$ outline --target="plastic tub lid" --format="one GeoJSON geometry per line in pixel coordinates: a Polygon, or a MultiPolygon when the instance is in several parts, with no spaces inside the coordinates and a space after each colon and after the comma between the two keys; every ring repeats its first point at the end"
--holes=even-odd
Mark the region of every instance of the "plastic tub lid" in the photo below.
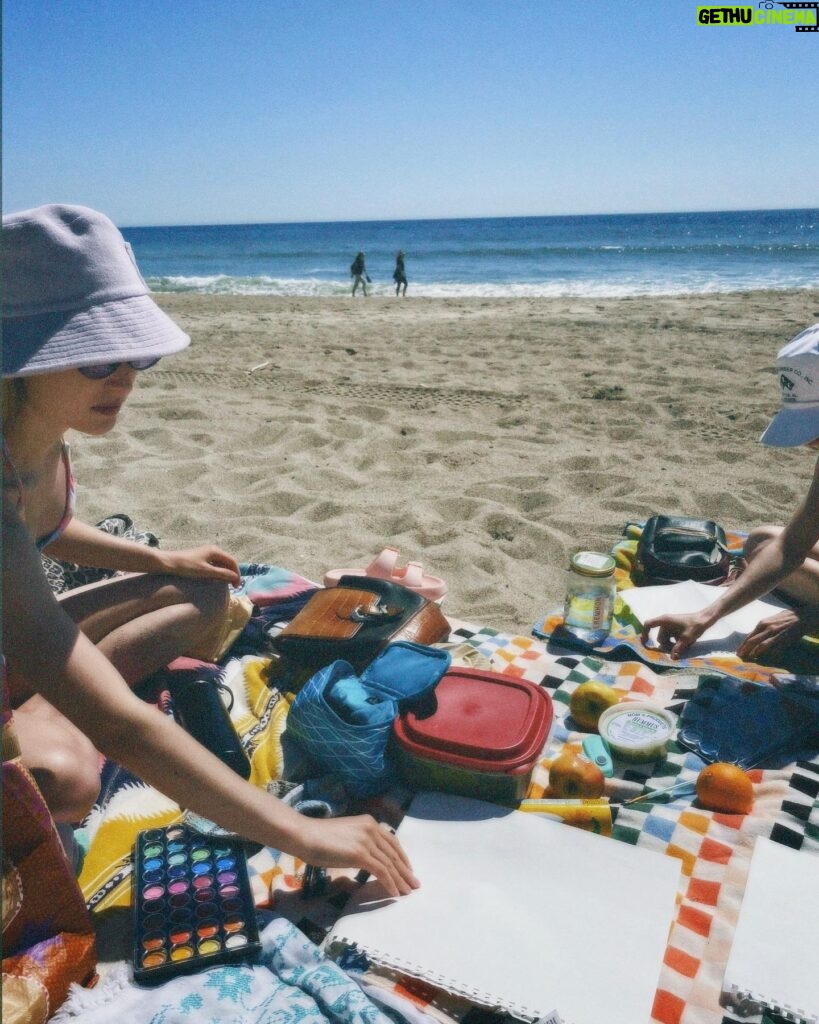
{"type": "Polygon", "coordinates": [[[471,669],[453,669],[445,675],[434,690],[435,711],[427,714],[424,707],[411,709],[400,716],[395,725],[396,735],[404,748],[415,754],[482,770],[514,770],[538,755],[546,741],[552,721],[552,703],[548,693],[536,684],[507,675],[471,669]]]}
{"type": "Polygon", "coordinates": [[[675,717],[661,705],[648,701],[630,701],[626,700],[606,709],[599,718],[598,732],[608,743],[614,754],[629,758],[644,757],[647,761],[662,756],[675,726],[675,717]]]}

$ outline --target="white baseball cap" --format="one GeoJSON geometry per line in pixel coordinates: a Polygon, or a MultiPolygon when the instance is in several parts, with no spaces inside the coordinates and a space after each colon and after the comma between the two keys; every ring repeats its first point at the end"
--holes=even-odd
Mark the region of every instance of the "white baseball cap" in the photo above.
{"type": "Polygon", "coordinates": [[[115,361],[122,362],[169,355],[186,347],[191,339],[153,302],[130,247],[114,224],[102,214],[82,206],[53,204],[4,216],[0,253],[2,269],[2,352],[4,377],[18,377],[115,361]]]}
{"type": "Polygon", "coordinates": [[[781,392],[782,407],[760,438],[763,443],[773,446],[788,447],[804,445],[819,438],[819,322],[804,330],[784,346],[778,354],[776,364],[781,392]]]}

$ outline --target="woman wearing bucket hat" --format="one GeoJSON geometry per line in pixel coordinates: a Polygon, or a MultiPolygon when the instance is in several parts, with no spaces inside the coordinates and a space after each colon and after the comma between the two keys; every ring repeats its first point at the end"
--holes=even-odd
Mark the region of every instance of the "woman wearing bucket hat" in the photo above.
{"type": "MultiPolygon", "coordinates": [[[[642,639],[645,644],[651,629],[659,626],[658,641],[676,660],[711,626],[721,618],[776,589],[795,608],[777,614],[760,622],[738,647],[737,653],[742,659],[758,661],[782,654],[798,642],[803,635],[819,630],[819,464],[817,460],[812,482],[806,497],[785,527],[767,525],[755,529],[748,536],[743,553],[747,566],[739,577],[708,608],[696,613],[658,616],[644,623],[642,639]]],[[[805,446],[819,451],[819,327],[818,323],[803,331],[780,350],[777,360],[782,406],[760,438],[764,444],[779,447],[805,446]]]]}
{"type": "Polygon", "coordinates": [[[140,371],[186,346],[190,340],[154,303],[121,234],[107,217],[83,207],[52,205],[9,216],[3,220],[3,418],[4,470],[3,507],[3,641],[8,689],[23,758],[39,782],[56,821],[80,821],[96,797],[99,785],[97,748],[184,806],[256,841],[291,852],[318,866],[356,866],[376,874],[393,894],[408,891],[415,880],[398,843],[367,816],[331,820],[309,819],[244,781],[163,714],[137,698],[129,687],[182,653],[204,657],[203,645],[212,648],[224,629],[229,582],[239,582],[236,560],[213,545],[167,553],[105,534],[73,519],[73,482],[64,432],[70,428],[99,437],[113,427],[140,371]],[[134,574],[72,592],[58,602],[47,585],[39,554],[44,549],[54,556],[88,565],[129,570],[134,574]]]}

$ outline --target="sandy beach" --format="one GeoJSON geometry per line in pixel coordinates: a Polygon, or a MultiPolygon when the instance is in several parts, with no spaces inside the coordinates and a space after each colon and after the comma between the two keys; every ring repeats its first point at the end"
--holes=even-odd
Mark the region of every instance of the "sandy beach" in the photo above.
{"type": "Polygon", "coordinates": [[[189,349],[143,374],[114,431],[105,438],[72,437],[78,483],[78,515],[90,522],[123,511],[170,548],[213,540],[240,559],[276,563],[318,581],[330,567],[362,568],[387,543],[448,582],[445,611],[460,619],[527,634],[536,619],[562,602],[568,557],[581,547],[607,551],[627,521],[659,512],[708,516],[736,530],[785,519],[805,493],[815,460],[806,450],[778,451],[756,443],[780,399],[773,364],[777,350],[798,331],[819,319],[819,290],[665,298],[567,299],[285,298],[157,294],[157,301],[194,339],[189,349]]]}

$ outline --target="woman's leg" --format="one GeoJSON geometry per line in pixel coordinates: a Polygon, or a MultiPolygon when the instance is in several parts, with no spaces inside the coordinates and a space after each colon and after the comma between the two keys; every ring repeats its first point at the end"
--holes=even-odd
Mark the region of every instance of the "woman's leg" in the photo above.
{"type": "Polygon", "coordinates": [[[135,685],[176,658],[184,655],[207,657],[207,647],[215,648],[224,625],[229,595],[227,585],[223,581],[156,575],[131,574],[76,589],[60,596],[61,606],[115,666],[129,684],[135,685]]]}
{"type": "Polygon", "coordinates": [[[102,759],[89,739],[40,695],[35,695],[14,710],[14,727],[20,747],[23,762],[33,775],[56,822],[76,823],[81,821],[91,809],[99,793],[100,781],[99,768],[102,759]]]}
{"type": "MultiPolygon", "coordinates": [[[[819,545],[816,545],[811,551],[801,566],[775,589],[800,605],[810,605],[819,606],[819,545]]],[[[781,533],[783,527],[772,525],[763,525],[752,530],[744,545],[743,554],[749,564],[765,547],[768,543],[781,533]]]]}

